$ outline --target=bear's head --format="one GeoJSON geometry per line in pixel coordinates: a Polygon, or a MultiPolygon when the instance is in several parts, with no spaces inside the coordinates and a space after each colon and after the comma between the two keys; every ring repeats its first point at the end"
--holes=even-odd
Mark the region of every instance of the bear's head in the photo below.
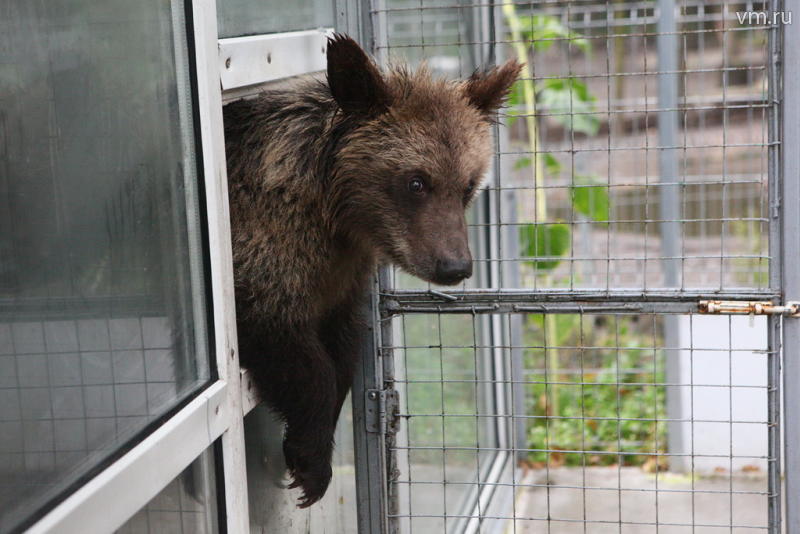
{"type": "Polygon", "coordinates": [[[331,172],[331,196],[333,209],[352,237],[370,245],[380,256],[393,262],[408,272],[430,282],[445,285],[456,284],[472,275],[472,260],[468,244],[465,211],[474,197],[489,164],[493,152],[490,131],[494,116],[520,72],[521,65],[514,60],[485,72],[477,72],[466,80],[452,81],[434,78],[424,66],[414,73],[404,67],[391,67],[384,74],[352,39],[339,35],[329,39],[327,77],[331,94],[338,105],[342,135],[338,140],[331,172]]]}

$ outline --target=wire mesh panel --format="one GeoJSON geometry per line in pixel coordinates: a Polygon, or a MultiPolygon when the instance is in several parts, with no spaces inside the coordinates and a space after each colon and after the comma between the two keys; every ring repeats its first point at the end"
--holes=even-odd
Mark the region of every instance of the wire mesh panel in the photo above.
{"type": "Polygon", "coordinates": [[[395,270],[383,274],[379,294],[383,379],[399,393],[397,434],[388,439],[388,524],[400,532],[626,532],[780,532],[779,318],[698,315],[699,299],[768,300],[779,298],[776,188],[779,37],[787,13],[776,11],[780,2],[675,0],[466,1],[452,0],[373,0],[371,13],[376,56],[382,61],[424,62],[443,77],[465,77],[481,66],[514,58],[526,64],[495,127],[495,158],[481,198],[468,215],[475,276],[457,288],[434,287],[395,270]]]}
{"type": "Polygon", "coordinates": [[[738,21],[740,16],[769,7],[763,2],[674,0],[675,21],[668,27],[659,26],[658,3],[651,1],[543,1],[526,3],[384,0],[373,12],[379,31],[377,54],[384,59],[424,60],[444,75],[465,76],[485,60],[515,57],[528,64],[512,94],[498,138],[496,172],[487,186],[496,213],[493,220],[472,223],[490,226],[503,237],[494,254],[476,255],[476,262],[501,265],[499,287],[626,290],[693,289],[721,291],[744,288],[768,291],[768,153],[775,144],[769,137],[769,34],[773,25],[738,21]]]}
{"type": "MultiPolygon", "coordinates": [[[[596,313],[530,314],[522,315],[523,337],[520,345],[487,343],[480,331],[489,318],[478,315],[405,315],[393,319],[404,333],[393,346],[396,362],[395,386],[403,397],[398,414],[405,423],[394,447],[403,469],[392,483],[401,502],[396,517],[403,532],[656,532],[701,532],[769,530],[769,508],[779,496],[778,480],[767,476],[776,453],[768,447],[778,428],[778,415],[769,401],[777,386],[777,354],[767,350],[764,318],[712,317],[685,314],[669,316],[679,324],[679,338],[674,346],[665,342],[665,318],[662,314],[596,313]],[[667,379],[666,362],[669,357],[681,363],[681,373],[675,380],[667,379]],[[476,490],[493,493],[491,501],[469,498],[476,490]],[[667,397],[677,397],[680,409],[668,414],[667,397]],[[523,360],[521,372],[511,368],[516,352],[523,360]],[[554,317],[557,330],[548,329],[547,317],[554,317]],[[672,443],[667,435],[680,436],[672,443]]],[[[511,316],[494,317],[507,331],[512,328],[511,316]]]]}

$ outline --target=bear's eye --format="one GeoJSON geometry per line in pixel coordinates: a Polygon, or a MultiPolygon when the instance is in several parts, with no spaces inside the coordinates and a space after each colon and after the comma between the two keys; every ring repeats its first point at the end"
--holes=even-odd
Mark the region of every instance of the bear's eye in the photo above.
{"type": "Polygon", "coordinates": [[[475,189],[475,184],[474,182],[470,182],[467,186],[467,187],[464,194],[464,198],[465,202],[469,201],[475,189]]]}
{"type": "Polygon", "coordinates": [[[408,186],[410,192],[416,194],[420,194],[424,193],[425,189],[425,185],[423,181],[418,177],[414,177],[409,181],[408,186]]]}

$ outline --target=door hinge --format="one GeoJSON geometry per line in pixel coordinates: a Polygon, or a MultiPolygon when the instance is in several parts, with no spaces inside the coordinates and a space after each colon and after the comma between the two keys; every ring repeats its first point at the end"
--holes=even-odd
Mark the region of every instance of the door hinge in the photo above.
{"type": "Polygon", "coordinates": [[[365,391],[366,399],[365,422],[367,432],[386,434],[393,434],[397,432],[397,426],[399,410],[399,401],[398,392],[393,389],[380,390],[374,389],[365,391]]]}
{"type": "Polygon", "coordinates": [[[800,317],[800,302],[788,302],[784,305],[774,304],[768,301],[726,301],[704,300],[699,302],[698,309],[701,314],[738,315],[780,315],[788,317],[800,317]]]}

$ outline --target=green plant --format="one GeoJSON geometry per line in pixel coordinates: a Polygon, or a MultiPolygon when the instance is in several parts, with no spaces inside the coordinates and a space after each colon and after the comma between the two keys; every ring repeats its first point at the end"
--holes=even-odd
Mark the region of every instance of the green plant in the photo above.
{"type": "Polygon", "coordinates": [[[534,371],[528,376],[526,413],[530,416],[527,434],[530,461],[534,466],[585,465],[642,465],[653,459],[652,453],[664,452],[666,442],[665,401],[663,351],[653,348],[660,345],[658,334],[632,317],[561,315],[556,316],[558,338],[544,343],[545,315],[531,315],[527,323],[526,345],[532,347],[566,346],[559,353],[561,370],[571,369],[571,374],[561,373],[557,379],[550,374],[551,359],[544,348],[526,350],[525,368],[534,371]],[[569,451],[595,451],[586,453],[569,451]]]}
{"type": "MultiPolygon", "coordinates": [[[[554,121],[571,131],[587,135],[596,135],[600,127],[600,120],[593,113],[596,99],[584,83],[574,78],[549,78],[535,84],[528,66],[531,49],[541,52],[549,50],[556,42],[566,42],[569,47],[574,47],[586,54],[591,54],[591,45],[587,39],[563,26],[557,18],[544,15],[517,15],[514,4],[509,1],[503,4],[503,11],[511,34],[510,38],[518,61],[525,63],[519,80],[515,83],[509,98],[510,112],[509,123],[513,124],[520,114],[524,117],[531,156],[519,158],[515,163],[515,170],[531,167],[537,192],[536,199],[535,222],[522,228],[520,240],[523,255],[535,258],[543,256],[563,256],[569,248],[570,238],[569,227],[548,223],[546,198],[541,189],[546,175],[554,179],[561,171],[561,165],[552,154],[540,151],[539,130],[537,120],[537,109],[544,109],[554,121]],[[543,224],[540,228],[530,228],[543,224]]],[[[608,221],[609,194],[596,177],[574,173],[570,190],[573,210],[595,221],[608,221]]],[[[540,271],[552,271],[561,261],[554,258],[546,261],[533,260],[528,263],[540,271]]]]}
{"type": "MultiPolygon", "coordinates": [[[[518,60],[525,64],[520,79],[512,89],[509,101],[512,111],[509,120],[512,124],[521,112],[524,117],[531,156],[520,158],[515,164],[516,169],[531,167],[535,189],[535,222],[520,227],[520,249],[523,256],[533,258],[525,262],[538,273],[544,273],[543,286],[553,285],[551,274],[571,247],[571,226],[559,221],[548,221],[546,196],[543,188],[546,175],[554,179],[561,173],[561,165],[552,154],[540,151],[539,130],[537,120],[537,108],[543,108],[556,122],[573,132],[594,136],[600,128],[599,119],[593,114],[595,98],[584,83],[574,78],[548,78],[535,85],[528,66],[529,52],[534,51],[543,52],[548,50],[557,42],[566,42],[568,47],[574,47],[586,54],[591,54],[591,45],[587,39],[563,26],[557,18],[544,15],[521,16],[517,14],[513,3],[508,1],[503,4],[503,12],[509,28],[511,41],[518,60]]],[[[569,190],[573,211],[597,222],[608,221],[609,203],[608,193],[596,177],[573,173],[569,190]]],[[[551,339],[558,336],[556,321],[545,317],[545,327],[551,339]]],[[[558,350],[550,350],[552,370],[558,370],[558,350]]],[[[560,401],[557,395],[554,401],[557,407],[560,401]]]]}

